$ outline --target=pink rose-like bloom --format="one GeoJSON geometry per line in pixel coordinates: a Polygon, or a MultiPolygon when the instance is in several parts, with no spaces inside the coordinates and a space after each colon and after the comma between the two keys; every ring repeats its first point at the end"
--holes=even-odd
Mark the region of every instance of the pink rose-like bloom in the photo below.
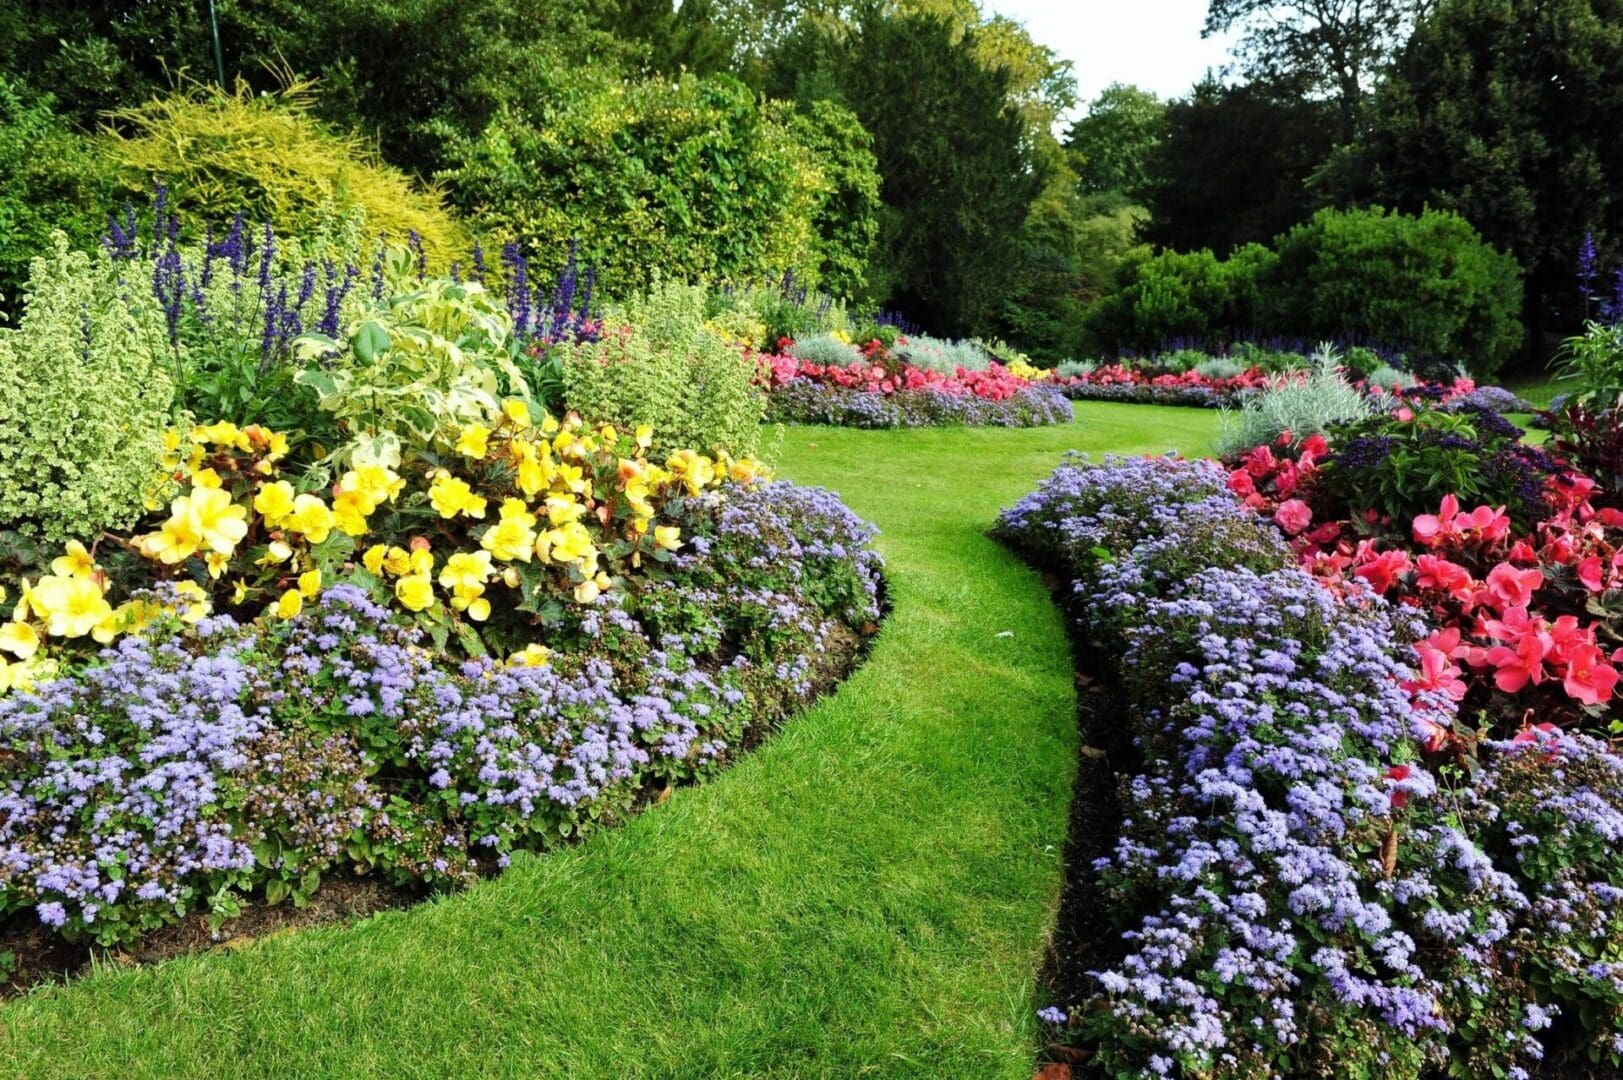
{"type": "Polygon", "coordinates": [[[1301,499],[1290,499],[1280,504],[1274,514],[1274,521],[1284,530],[1287,535],[1294,536],[1306,529],[1312,520],[1312,511],[1301,499]]]}

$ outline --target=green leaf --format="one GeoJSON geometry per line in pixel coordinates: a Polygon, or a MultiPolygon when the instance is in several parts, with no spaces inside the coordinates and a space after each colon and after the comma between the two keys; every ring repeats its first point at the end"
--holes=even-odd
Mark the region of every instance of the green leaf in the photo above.
{"type": "Polygon", "coordinates": [[[370,364],[379,353],[387,351],[391,346],[391,339],[387,330],[377,322],[369,320],[361,325],[354,334],[352,340],[352,349],[355,355],[362,363],[370,364]]]}

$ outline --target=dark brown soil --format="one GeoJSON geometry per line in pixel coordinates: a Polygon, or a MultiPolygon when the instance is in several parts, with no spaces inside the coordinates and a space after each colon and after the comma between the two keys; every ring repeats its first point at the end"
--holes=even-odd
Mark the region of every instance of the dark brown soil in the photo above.
{"type": "MultiPolygon", "coordinates": [[[[93,961],[132,965],[150,963],[190,952],[231,950],[251,941],[308,927],[349,923],[383,911],[407,907],[431,895],[427,891],[396,888],[381,880],[347,873],[329,876],[303,908],[296,908],[289,902],[271,906],[259,898],[243,900],[241,914],[211,928],[207,913],[192,913],[174,925],[150,933],[133,945],[111,949],[66,942],[41,923],[31,909],[0,920],[0,1001],[43,983],[67,980],[88,970],[93,961]]],[[[789,716],[834,690],[864,660],[880,628],[871,624],[857,629],[841,629],[830,635],[816,659],[813,691],[789,716]]],[[[744,753],[766,742],[788,715],[748,730],[739,752],[744,753]]],[[[645,790],[632,812],[665,802],[671,792],[669,787],[645,790]]],[[[888,603],[882,594],[882,610],[888,613],[888,603]]]]}

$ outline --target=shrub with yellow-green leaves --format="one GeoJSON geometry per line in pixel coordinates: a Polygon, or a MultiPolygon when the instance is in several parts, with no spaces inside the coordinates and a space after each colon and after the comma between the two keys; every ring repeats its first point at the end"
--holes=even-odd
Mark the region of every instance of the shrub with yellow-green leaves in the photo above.
{"type": "Polygon", "coordinates": [[[437,190],[420,190],[406,174],[387,165],[360,135],[332,130],[313,114],[314,96],[309,83],[294,83],[278,94],[256,94],[241,82],[233,92],[199,85],[112,113],[105,143],[107,154],[121,167],[131,192],[145,194],[156,181],[167,186],[176,208],[194,224],[226,220],[241,211],[251,220],[272,223],[280,233],[298,236],[327,228],[334,211],[363,215],[368,230],[403,242],[413,232],[420,238],[430,268],[441,269],[466,256],[473,242],[464,227],[446,209],[437,190]]]}
{"type": "Polygon", "coordinates": [[[32,262],[30,290],[17,328],[0,330],[0,525],[34,538],[59,541],[132,524],[142,511],[142,495],[163,458],[161,436],[174,395],[163,314],[147,290],[120,282],[115,267],[100,257],[69,250],[66,238],[57,233],[52,252],[32,262]]]}

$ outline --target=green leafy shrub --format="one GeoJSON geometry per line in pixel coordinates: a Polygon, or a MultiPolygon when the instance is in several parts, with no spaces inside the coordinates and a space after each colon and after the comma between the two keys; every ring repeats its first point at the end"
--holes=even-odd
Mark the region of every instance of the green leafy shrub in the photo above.
{"type": "Polygon", "coordinates": [[[162,466],[162,435],[174,395],[162,312],[148,292],[126,286],[106,257],[71,250],[66,235],[56,233],[50,253],[33,261],[23,312],[16,329],[0,330],[0,524],[30,536],[56,541],[94,538],[107,528],[128,526],[141,514],[144,494],[162,466]]]}
{"type": "Polygon", "coordinates": [[[49,246],[51,231],[62,230],[76,248],[92,248],[105,222],[105,211],[116,189],[116,174],[109,161],[97,153],[93,142],[74,133],[54,111],[50,96],[29,96],[20,87],[0,77],[0,304],[16,308],[19,288],[26,279],[30,261],[49,246]]]}
{"type": "Polygon", "coordinates": [[[901,359],[918,367],[944,375],[954,375],[959,368],[969,371],[986,371],[991,359],[985,349],[972,341],[951,341],[920,334],[909,337],[906,344],[898,347],[897,351],[901,359]]]}
{"type": "Polygon", "coordinates": [[[199,86],[113,113],[105,144],[109,156],[121,167],[127,188],[144,194],[156,180],[168,186],[173,205],[194,223],[224,221],[240,210],[252,220],[272,223],[281,234],[298,235],[321,230],[335,210],[363,214],[367,229],[403,242],[411,232],[420,237],[430,268],[441,269],[467,254],[472,242],[464,227],[447,211],[437,192],[419,190],[405,174],[383,163],[358,135],[337,133],[314,117],[315,98],[309,84],[295,83],[279,94],[254,95],[244,83],[231,92],[199,86]]]}
{"type": "Polygon", "coordinates": [[[652,285],[656,273],[687,280],[746,281],[786,271],[812,281],[825,265],[840,284],[852,282],[876,228],[872,220],[847,223],[855,232],[819,233],[844,216],[840,200],[862,208],[859,217],[877,214],[861,145],[848,119],[826,110],[806,119],[761,106],[749,88],[726,74],[703,78],[687,75],[676,81],[604,82],[535,106],[536,115],[505,108],[474,138],[447,131],[453,167],[441,173],[457,206],[482,228],[537,250],[556,250],[578,237],[581,262],[596,267],[600,282],[613,295],[625,295],[652,285]],[[825,167],[804,139],[837,156],[825,167]]]}
{"type": "MultiPolygon", "coordinates": [[[[758,280],[720,290],[709,290],[706,298],[707,310],[713,318],[729,313],[735,313],[760,323],[763,329],[763,345],[771,347],[784,338],[798,340],[821,334],[840,332],[852,333],[855,328],[844,303],[825,292],[811,290],[796,283],[791,274],[772,281],[758,280]]],[[[853,341],[860,339],[853,333],[853,341]]]]}
{"type": "Polygon", "coordinates": [[[1363,337],[1401,347],[1418,360],[1464,361],[1477,376],[1492,375],[1522,342],[1520,269],[1514,258],[1490,247],[1462,217],[1448,212],[1430,211],[1414,216],[1374,209],[1346,211],[1325,210],[1275,240],[1278,260],[1263,282],[1263,323],[1284,332],[1319,338],[1363,337]]]}
{"type": "Polygon", "coordinates": [[[1116,289],[1088,310],[1087,332],[1100,351],[1111,353],[1123,349],[1150,353],[1173,339],[1209,340],[1231,336],[1237,331],[1255,326],[1260,281],[1269,271],[1274,258],[1267,250],[1252,244],[1235,252],[1229,260],[1220,260],[1209,250],[1186,253],[1167,251],[1152,255],[1144,248],[1124,259],[1117,270],[1116,289]]]}
{"type": "Polygon", "coordinates": [[[662,282],[606,320],[602,340],[577,345],[563,353],[564,394],[568,407],[586,417],[624,427],[652,424],[659,449],[690,448],[741,455],[753,453],[760,443],[760,425],[766,410],[766,394],[756,380],[756,365],[735,345],[706,325],[705,288],[662,282]]]}
{"type": "Polygon", "coordinates": [[[422,282],[415,279],[410,251],[398,246],[387,252],[387,295],[382,304],[356,323],[343,343],[319,333],[305,334],[296,344],[296,355],[308,364],[294,380],[316,394],[321,409],[334,417],[350,440],[334,454],[339,463],[399,465],[405,455],[435,448],[449,450],[465,427],[491,420],[507,397],[529,400],[530,386],[516,363],[518,348],[506,304],[479,284],[441,277],[422,282]]]}

